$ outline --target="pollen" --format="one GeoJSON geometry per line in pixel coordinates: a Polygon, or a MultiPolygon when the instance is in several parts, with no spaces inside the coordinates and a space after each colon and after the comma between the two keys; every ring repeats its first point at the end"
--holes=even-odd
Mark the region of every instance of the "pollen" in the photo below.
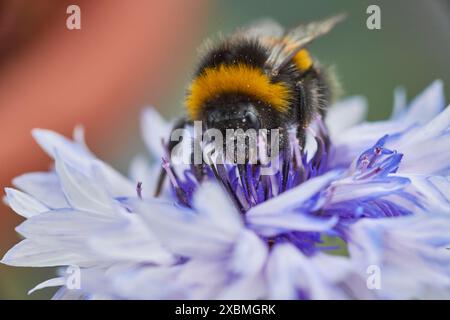
{"type": "Polygon", "coordinates": [[[309,53],[306,49],[301,49],[293,58],[294,64],[296,65],[298,69],[302,71],[306,71],[310,69],[312,65],[313,64],[312,59],[309,53]]]}
{"type": "Polygon", "coordinates": [[[189,117],[193,120],[199,120],[201,115],[202,108],[207,101],[211,99],[227,93],[238,93],[252,97],[256,100],[261,100],[278,111],[283,112],[287,112],[291,93],[289,89],[284,83],[280,82],[273,83],[269,77],[259,68],[242,64],[235,65],[221,65],[217,67],[206,68],[198,77],[193,80],[189,88],[187,97],[185,102],[189,117]]]}
{"type": "MultiPolygon", "coordinates": [[[[303,72],[307,71],[311,68],[313,64],[313,60],[307,49],[303,48],[292,58],[293,62],[298,69],[303,72]]],[[[270,46],[278,44],[283,44],[284,46],[283,50],[288,54],[297,48],[297,45],[295,41],[286,37],[281,39],[272,37],[268,37],[262,40],[270,46]]]]}

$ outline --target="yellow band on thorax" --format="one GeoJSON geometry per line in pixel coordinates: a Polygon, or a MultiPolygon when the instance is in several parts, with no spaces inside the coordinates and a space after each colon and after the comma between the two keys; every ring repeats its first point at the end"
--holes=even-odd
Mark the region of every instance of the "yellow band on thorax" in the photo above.
{"type": "Polygon", "coordinates": [[[269,77],[259,68],[242,64],[235,65],[221,65],[218,67],[211,67],[207,68],[196,78],[191,83],[186,100],[186,106],[188,114],[191,120],[199,120],[201,117],[201,113],[204,103],[225,93],[237,93],[247,95],[268,104],[280,112],[284,112],[288,110],[290,95],[289,89],[284,83],[272,83],[269,77]]]}

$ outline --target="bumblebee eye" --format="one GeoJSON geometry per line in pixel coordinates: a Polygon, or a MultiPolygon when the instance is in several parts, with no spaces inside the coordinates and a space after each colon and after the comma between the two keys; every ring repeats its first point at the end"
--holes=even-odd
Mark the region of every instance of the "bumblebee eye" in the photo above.
{"type": "Polygon", "coordinates": [[[249,111],[247,111],[245,115],[245,119],[246,125],[248,128],[252,128],[256,130],[259,130],[261,125],[258,117],[253,112],[249,111]]]}

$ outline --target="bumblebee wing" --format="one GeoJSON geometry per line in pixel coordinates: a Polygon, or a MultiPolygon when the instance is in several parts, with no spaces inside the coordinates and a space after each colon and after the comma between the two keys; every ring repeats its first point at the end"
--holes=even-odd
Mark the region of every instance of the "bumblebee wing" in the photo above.
{"type": "Polygon", "coordinates": [[[287,33],[286,38],[293,42],[295,42],[297,46],[303,46],[311,42],[315,39],[321,36],[326,34],[334,28],[337,24],[345,19],[345,14],[339,14],[320,21],[311,22],[305,25],[301,25],[292,29],[287,33]]]}
{"type": "Polygon", "coordinates": [[[324,20],[312,22],[305,25],[301,25],[290,30],[284,35],[283,39],[274,46],[268,59],[267,63],[272,69],[274,73],[276,73],[298,53],[303,48],[317,38],[326,34],[337,24],[345,19],[345,14],[340,14],[331,17],[324,20]]]}
{"type": "Polygon", "coordinates": [[[256,21],[252,23],[247,26],[242,28],[235,33],[235,35],[240,36],[251,38],[281,38],[284,36],[285,32],[284,28],[280,24],[273,20],[268,18],[264,18],[256,21]]]}

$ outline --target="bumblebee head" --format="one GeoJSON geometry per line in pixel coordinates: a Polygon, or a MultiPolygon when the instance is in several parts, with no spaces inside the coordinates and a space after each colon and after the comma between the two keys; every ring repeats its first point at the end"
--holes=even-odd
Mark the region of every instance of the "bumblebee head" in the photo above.
{"type": "Polygon", "coordinates": [[[292,84],[281,80],[275,80],[271,77],[270,70],[265,69],[265,64],[267,60],[267,54],[266,49],[256,42],[242,42],[226,43],[221,47],[209,53],[199,68],[189,87],[185,103],[190,120],[206,122],[206,127],[221,129],[254,129],[267,128],[267,122],[263,118],[267,118],[268,114],[285,114],[289,109],[293,92],[292,84]]]}
{"type": "Polygon", "coordinates": [[[227,129],[241,129],[246,130],[250,129],[259,130],[262,126],[261,116],[259,111],[255,104],[250,101],[242,101],[228,102],[226,97],[222,97],[219,101],[211,103],[206,107],[208,111],[205,114],[205,122],[207,128],[215,128],[224,131],[227,129]]]}

